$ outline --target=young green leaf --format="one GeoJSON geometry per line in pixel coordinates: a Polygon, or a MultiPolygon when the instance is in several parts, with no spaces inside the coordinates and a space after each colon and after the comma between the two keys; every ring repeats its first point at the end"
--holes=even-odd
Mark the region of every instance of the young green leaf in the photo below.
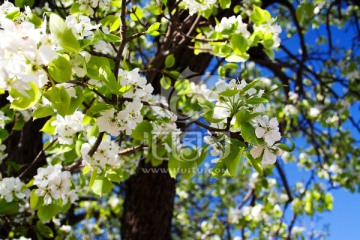
{"type": "Polygon", "coordinates": [[[48,66],[48,70],[49,74],[55,81],[60,83],[69,81],[71,79],[72,71],[72,67],[68,60],[65,58],[61,56],[59,56],[59,57],[53,60],[48,66]]]}
{"type": "Polygon", "coordinates": [[[94,181],[93,186],[92,184],[91,190],[96,194],[100,196],[102,196],[111,192],[113,185],[107,178],[101,177],[97,177],[94,181]]]}
{"type": "Polygon", "coordinates": [[[167,56],[165,60],[165,67],[168,68],[172,68],[170,67],[174,66],[175,62],[175,58],[173,54],[171,54],[167,56]]]}
{"type": "Polygon", "coordinates": [[[56,216],[56,215],[59,211],[59,209],[57,205],[53,204],[48,204],[50,205],[44,205],[40,207],[37,213],[37,215],[42,222],[45,222],[51,219],[56,216]]]}
{"type": "Polygon", "coordinates": [[[51,14],[50,16],[49,25],[50,31],[55,37],[58,41],[61,47],[66,51],[77,53],[79,53],[80,49],[80,45],[78,41],[75,37],[71,29],[67,27],[66,26],[64,21],[61,17],[56,14],[51,14]]]}

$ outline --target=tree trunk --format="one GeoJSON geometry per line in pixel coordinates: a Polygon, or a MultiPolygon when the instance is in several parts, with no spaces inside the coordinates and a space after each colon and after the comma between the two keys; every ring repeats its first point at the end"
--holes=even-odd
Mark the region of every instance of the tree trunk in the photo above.
{"type": "Polygon", "coordinates": [[[122,218],[122,239],[162,239],[164,240],[171,239],[171,223],[173,208],[175,193],[175,180],[171,178],[166,171],[162,172],[162,170],[167,170],[167,162],[165,162],[158,167],[152,167],[151,164],[146,164],[141,160],[139,171],[126,182],[126,199],[124,205],[124,212],[122,218]],[[144,170],[151,170],[148,173],[144,170]]]}
{"type": "MultiPolygon", "coordinates": [[[[130,178],[126,183],[125,196],[125,200],[123,208],[123,214],[121,220],[121,229],[122,239],[129,240],[164,240],[171,239],[171,233],[172,219],[174,208],[175,186],[176,181],[172,179],[167,171],[167,163],[166,161],[158,167],[154,167],[141,161],[137,173],[130,178]]],[[[211,56],[207,54],[194,55],[192,49],[179,47],[173,52],[177,63],[173,68],[182,71],[188,68],[194,72],[202,74],[205,70],[211,60],[211,56]]],[[[152,83],[156,92],[159,92],[160,86],[159,82],[162,75],[158,73],[147,76],[147,80],[152,83]]],[[[158,69],[162,69],[166,57],[160,52],[154,59],[151,66],[158,69]]],[[[184,127],[178,124],[179,129],[184,127]]],[[[184,45],[189,44],[186,41],[184,45]]]]}
{"type": "MultiPolygon", "coordinates": [[[[11,131],[13,125],[7,126],[7,129],[10,134],[4,143],[6,146],[6,151],[8,155],[1,167],[2,167],[1,172],[5,172],[5,168],[10,166],[9,162],[13,162],[20,165],[19,174],[27,168],[41,151],[43,147],[42,140],[42,133],[40,130],[46,121],[46,119],[40,119],[33,121],[31,118],[24,126],[21,130],[17,131],[11,131]]],[[[22,180],[26,181],[35,175],[36,169],[40,166],[45,163],[45,157],[42,153],[38,159],[37,163],[32,166],[24,175],[23,173],[22,180]]],[[[9,103],[6,99],[6,95],[1,95],[0,100],[0,107],[4,106],[9,103]]]]}

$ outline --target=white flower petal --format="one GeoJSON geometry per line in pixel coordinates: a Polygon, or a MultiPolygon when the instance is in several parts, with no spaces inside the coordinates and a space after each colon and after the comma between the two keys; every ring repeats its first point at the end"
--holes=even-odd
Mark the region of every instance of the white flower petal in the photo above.
{"type": "Polygon", "coordinates": [[[266,130],[265,129],[261,127],[257,127],[255,130],[256,137],[258,138],[262,138],[266,132],[266,130]]]}
{"type": "Polygon", "coordinates": [[[279,124],[277,118],[275,118],[275,117],[271,119],[269,123],[269,126],[272,128],[277,128],[279,124]]]}
{"type": "Polygon", "coordinates": [[[268,148],[265,148],[264,154],[262,159],[262,163],[265,164],[274,164],[276,161],[276,155],[271,152],[268,148]]]}
{"type": "Polygon", "coordinates": [[[258,118],[258,120],[259,124],[263,127],[267,127],[269,123],[269,119],[268,116],[265,115],[258,118]]]}
{"type": "Polygon", "coordinates": [[[258,145],[254,147],[250,150],[250,154],[251,154],[253,158],[257,158],[261,156],[262,152],[263,152],[264,146],[260,145],[258,145]]]}

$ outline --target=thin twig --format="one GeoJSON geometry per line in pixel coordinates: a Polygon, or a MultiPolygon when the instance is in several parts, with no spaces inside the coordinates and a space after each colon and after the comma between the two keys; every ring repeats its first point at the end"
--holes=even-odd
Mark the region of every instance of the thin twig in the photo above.
{"type": "Polygon", "coordinates": [[[55,138],[51,143],[39,152],[35,158],[31,163],[19,176],[19,178],[22,178],[35,164],[39,161],[42,154],[54,144],[57,140],[57,138],[55,138]]]}

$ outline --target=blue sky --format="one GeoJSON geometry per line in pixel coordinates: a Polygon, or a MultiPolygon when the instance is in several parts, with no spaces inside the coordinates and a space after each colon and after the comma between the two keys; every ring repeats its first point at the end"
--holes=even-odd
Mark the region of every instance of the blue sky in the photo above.
{"type": "MultiPolygon", "coordinates": [[[[333,211],[329,212],[323,213],[314,219],[308,219],[304,220],[307,226],[310,226],[311,221],[315,222],[315,228],[321,229],[322,226],[328,224],[329,236],[325,239],[336,240],[340,239],[353,240],[359,239],[360,229],[360,193],[352,193],[345,189],[338,189],[330,191],[333,195],[334,199],[333,211]]],[[[348,31],[341,30],[335,27],[331,27],[332,34],[332,38],[334,46],[339,46],[347,48],[350,48],[352,41],[352,37],[356,34],[353,28],[349,28],[348,31]]],[[[286,168],[287,177],[292,185],[298,180],[306,177],[308,173],[304,171],[300,171],[296,166],[286,165],[285,170],[286,168]]],[[[326,36],[325,27],[322,27],[315,31],[311,31],[305,35],[305,41],[310,45],[315,44],[316,35],[319,34],[326,36]]],[[[283,42],[290,50],[294,52],[295,48],[299,48],[299,44],[297,36],[283,42]]],[[[352,106],[350,110],[355,119],[358,120],[360,117],[358,106],[352,106]]],[[[360,139],[360,135],[350,124],[346,123],[345,127],[350,130],[356,139],[360,139]]],[[[327,50],[328,45],[320,45],[319,48],[323,50],[327,50]]],[[[304,142],[297,142],[298,145],[304,142]]]]}

